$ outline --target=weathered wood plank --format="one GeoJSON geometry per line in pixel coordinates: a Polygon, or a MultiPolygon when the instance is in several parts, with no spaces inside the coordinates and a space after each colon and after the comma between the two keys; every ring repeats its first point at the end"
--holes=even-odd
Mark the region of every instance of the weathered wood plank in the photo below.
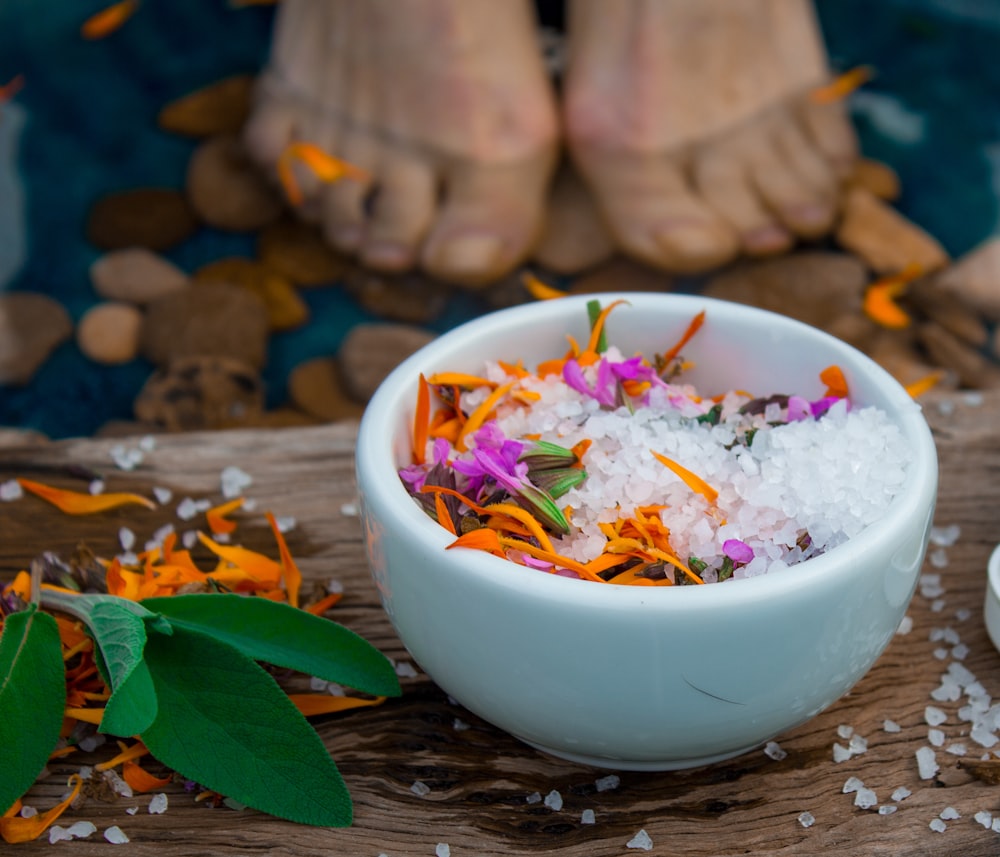
{"type": "MultiPolygon", "coordinates": [[[[111,804],[91,800],[63,820],[91,819],[101,830],[116,823],[131,837],[128,853],[161,857],[223,857],[263,849],[274,855],[430,855],[441,842],[458,855],[621,855],[638,829],[650,833],[654,854],[759,855],[996,854],[1000,840],[971,819],[979,809],[1000,813],[1000,789],[979,782],[957,767],[958,757],[937,750],[941,772],[935,781],[920,781],[914,753],[929,742],[924,707],[933,703],[948,712],[946,745],[964,741],[976,756],[985,751],[971,740],[956,713],[963,702],[934,703],[930,696],[951,659],[934,656],[945,643],[929,639],[934,628],[952,627],[970,649],[963,662],[990,692],[1000,697],[1000,658],[989,642],[981,618],[987,556],[1000,538],[1000,395],[987,395],[978,406],[957,395],[929,397],[926,412],[938,438],[942,475],[936,522],[961,525],[959,543],[940,550],[947,567],[926,566],[926,573],[940,573],[944,595],[913,598],[911,633],[897,636],[871,672],[850,693],[812,721],[778,738],[788,757],[776,762],[761,751],[706,768],[678,773],[621,773],[618,788],[599,792],[595,781],[609,772],[544,757],[460,708],[423,676],[403,680],[404,696],[381,707],[335,716],[316,726],[343,772],[356,803],[356,824],[344,830],[312,829],[262,815],[200,806],[177,785],[167,789],[171,806],[164,816],[146,813],[147,796],[111,804]],[[888,806],[893,790],[904,785],[913,792],[891,816],[857,808],[842,788],[849,776],[859,777],[888,806]],[[843,724],[868,740],[868,751],[836,765],[831,752],[843,724]],[[962,813],[941,835],[927,827],[948,805],[962,813]],[[528,798],[558,790],[564,802],[560,812],[528,798]],[[583,809],[595,810],[596,825],[580,824],[583,809]],[[807,830],[796,819],[806,810],[817,819],[807,830]],[[421,798],[410,790],[418,779],[432,790],[421,798]],[[886,717],[902,725],[899,734],[883,731],[886,717]]],[[[387,622],[367,573],[358,519],[341,511],[355,500],[352,455],[355,426],[347,424],[320,428],[182,435],[158,438],[156,448],[134,472],[117,471],[109,461],[110,441],[76,440],[0,453],[0,482],[16,473],[64,486],[81,485],[51,469],[77,463],[107,472],[108,490],[173,489],[172,504],[155,512],[128,508],[92,518],[65,517],[32,497],[0,505],[0,578],[7,579],[44,549],[66,553],[82,540],[105,556],[117,550],[117,529],[127,525],[142,540],[175,516],[176,503],[185,496],[218,498],[220,469],[235,463],[255,479],[247,492],[263,508],[298,519],[288,541],[307,579],[339,578],[347,592],[335,615],[398,661],[408,658],[387,622]]],[[[52,776],[34,787],[30,800],[45,808],[62,792],[66,776],[84,762],[105,758],[98,752],[52,764],[52,776]]],[[[271,551],[270,533],[263,521],[239,529],[247,547],[271,551]]],[[[65,847],[84,857],[110,853],[99,834],[65,847]]],[[[47,841],[17,847],[25,855],[48,853],[47,841]]]]}

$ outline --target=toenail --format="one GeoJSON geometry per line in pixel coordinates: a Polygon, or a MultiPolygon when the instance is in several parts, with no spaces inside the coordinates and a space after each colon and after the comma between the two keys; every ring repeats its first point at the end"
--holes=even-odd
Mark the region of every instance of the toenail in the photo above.
{"type": "Polygon", "coordinates": [[[787,249],[791,242],[791,237],[785,229],[773,224],[769,224],[746,231],[741,235],[745,249],[750,252],[764,253],[781,251],[787,249]]]}
{"type": "Polygon", "coordinates": [[[400,244],[380,241],[365,246],[363,250],[363,257],[365,261],[375,267],[398,268],[409,266],[413,260],[413,253],[411,248],[400,244]]]}
{"type": "Polygon", "coordinates": [[[494,266],[504,244],[499,236],[491,234],[468,234],[451,239],[444,244],[440,259],[442,266],[454,272],[471,273],[486,272],[494,266]]]}
{"type": "Polygon", "coordinates": [[[330,234],[332,243],[341,250],[353,250],[357,248],[361,241],[362,237],[362,230],[360,226],[348,225],[333,228],[330,234]]]}
{"type": "Polygon", "coordinates": [[[803,203],[785,207],[786,214],[792,221],[807,227],[819,227],[824,226],[829,222],[831,214],[829,207],[818,203],[803,203]]]}
{"type": "Polygon", "coordinates": [[[653,234],[658,242],[673,251],[683,255],[693,257],[714,256],[720,252],[720,239],[716,232],[706,224],[688,223],[659,229],[653,234]]]}

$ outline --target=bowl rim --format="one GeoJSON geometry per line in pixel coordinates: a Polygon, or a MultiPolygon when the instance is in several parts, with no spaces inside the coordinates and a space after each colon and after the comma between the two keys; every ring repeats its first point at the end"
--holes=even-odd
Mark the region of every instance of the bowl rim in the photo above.
{"type": "Polygon", "coordinates": [[[618,292],[589,294],[515,306],[485,314],[445,332],[402,362],[384,379],[367,405],[359,430],[356,452],[356,469],[363,516],[366,512],[365,495],[384,508],[392,509],[394,526],[404,530],[416,549],[440,553],[440,565],[462,569],[461,573],[489,586],[521,590],[533,596],[584,605],[602,602],[609,610],[618,605],[631,610],[640,605],[679,606],[686,608],[708,603],[715,609],[735,599],[744,604],[817,586],[832,571],[878,547],[885,529],[900,538],[912,520],[926,517],[933,508],[937,489],[937,456],[933,437],[921,410],[899,382],[864,353],[824,331],[787,316],[750,306],[708,297],[674,293],[618,292]],[[705,586],[638,587],[621,584],[600,584],[541,572],[480,551],[447,551],[454,537],[425,514],[406,491],[393,463],[393,440],[398,430],[398,413],[401,401],[415,393],[417,374],[463,340],[474,339],[521,320],[585,313],[588,301],[608,302],[621,299],[642,306],[660,304],[692,315],[705,308],[709,316],[736,314],[814,338],[828,347],[834,360],[839,353],[871,378],[894,412],[893,419],[914,448],[903,486],[879,521],[826,553],[792,566],[787,570],[705,586]]]}

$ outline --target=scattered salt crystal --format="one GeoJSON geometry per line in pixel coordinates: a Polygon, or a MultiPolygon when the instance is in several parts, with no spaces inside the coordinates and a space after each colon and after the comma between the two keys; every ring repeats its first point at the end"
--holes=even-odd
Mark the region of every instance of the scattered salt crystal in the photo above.
{"type": "Polygon", "coordinates": [[[894,801],[898,802],[903,800],[912,795],[911,790],[904,786],[900,786],[892,793],[891,798],[894,801]]]}
{"type": "Polygon", "coordinates": [[[921,747],[915,753],[918,765],[918,771],[921,779],[933,779],[939,770],[939,767],[936,761],[936,755],[932,749],[928,747],[921,747]]]}
{"type": "Polygon", "coordinates": [[[245,497],[242,507],[244,511],[249,512],[254,512],[257,508],[257,501],[255,498],[251,498],[245,497]]]}
{"type": "Polygon", "coordinates": [[[944,820],[953,820],[961,817],[960,813],[952,806],[947,806],[939,815],[939,817],[944,820]]]}
{"type": "Polygon", "coordinates": [[[993,818],[991,825],[991,830],[994,832],[1000,833],[1000,818],[993,818]]]}
{"type": "Polygon", "coordinates": [[[214,541],[220,544],[229,544],[231,541],[231,533],[214,533],[213,536],[214,541]]]}
{"type": "Polygon", "coordinates": [[[926,706],[924,713],[925,722],[930,726],[937,726],[942,724],[947,721],[947,714],[941,709],[934,706],[926,706]]]}
{"type": "Polygon", "coordinates": [[[931,698],[938,702],[957,701],[961,696],[961,689],[958,685],[951,683],[944,683],[930,693],[931,698]]]}
{"type": "Polygon", "coordinates": [[[102,773],[105,780],[114,792],[119,795],[125,797],[134,797],[132,788],[118,773],[113,770],[107,770],[102,773]]]}
{"type": "Polygon", "coordinates": [[[104,493],[105,487],[105,482],[101,479],[94,479],[88,483],[88,493],[92,496],[98,496],[104,493]]]}
{"type": "Polygon", "coordinates": [[[170,488],[158,486],[153,486],[152,492],[157,502],[161,505],[165,505],[171,501],[173,494],[170,488]]]}
{"type": "Polygon", "coordinates": [[[941,584],[941,578],[940,574],[925,574],[920,576],[919,585],[921,595],[926,598],[934,598],[943,594],[944,590],[941,584]]]}
{"type": "Polygon", "coordinates": [[[815,817],[810,811],[804,811],[799,815],[797,820],[803,828],[810,828],[815,822],[815,817]]]}
{"type": "Polygon", "coordinates": [[[975,723],[969,733],[970,738],[982,746],[988,749],[993,747],[997,743],[998,739],[991,729],[987,726],[980,723],[975,723]]]}
{"type": "Polygon", "coordinates": [[[965,756],[967,753],[967,746],[963,743],[953,743],[946,748],[947,753],[957,756],[965,756]]]}
{"type": "Polygon", "coordinates": [[[934,818],[929,824],[930,829],[936,832],[941,833],[946,832],[947,826],[945,822],[939,818],[934,818]]]}
{"type": "Polygon", "coordinates": [[[952,648],[951,652],[951,656],[957,660],[963,660],[966,658],[970,651],[969,647],[963,643],[960,643],[952,648]]]}
{"type": "Polygon", "coordinates": [[[928,555],[928,560],[933,567],[938,568],[946,568],[949,562],[947,552],[943,549],[939,548],[931,551],[928,555]]]}
{"type": "Polygon", "coordinates": [[[930,606],[931,612],[939,613],[943,610],[946,605],[946,601],[943,599],[937,599],[932,602],[930,606]]]}
{"type": "Polygon", "coordinates": [[[940,414],[944,416],[949,416],[953,414],[955,409],[955,403],[949,399],[942,399],[937,404],[937,408],[940,414]]]}
{"type": "Polygon", "coordinates": [[[992,823],[992,814],[987,811],[979,811],[974,816],[974,820],[985,828],[989,829],[992,823]]]}
{"type": "Polygon", "coordinates": [[[868,809],[878,804],[877,797],[875,791],[866,787],[862,787],[857,790],[854,801],[854,805],[864,809],[868,809]]]}
{"type": "Polygon", "coordinates": [[[627,848],[648,851],[653,849],[653,841],[644,829],[640,829],[634,837],[625,844],[627,848]]]}
{"type": "Polygon", "coordinates": [[[966,405],[972,407],[978,407],[982,405],[984,400],[984,397],[982,393],[978,391],[972,391],[964,394],[963,399],[966,405]]]}
{"type": "Polygon", "coordinates": [[[788,754],[777,742],[771,741],[765,745],[764,752],[767,756],[773,760],[778,761],[785,759],[788,754]]]}
{"type": "Polygon", "coordinates": [[[23,805],[19,813],[20,817],[25,818],[30,818],[34,817],[39,813],[36,807],[28,805],[23,805]]]}
{"type": "Polygon", "coordinates": [[[447,843],[438,843],[435,848],[435,853],[436,857],[450,857],[451,852],[450,847],[447,843]]]}
{"type": "Polygon", "coordinates": [[[617,789],[620,784],[620,777],[615,774],[610,774],[595,781],[595,787],[598,792],[602,792],[617,789]]]}
{"type": "Polygon", "coordinates": [[[552,790],[545,796],[544,803],[545,806],[557,812],[561,810],[563,806],[563,799],[560,793],[556,790],[552,790]]]}
{"type": "Polygon", "coordinates": [[[942,647],[938,647],[933,651],[933,655],[936,659],[941,660],[946,660],[949,656],[949,650],[942,647]]]}
{"type": "Polygon", "coordinates": [[[581,816],[581,824],[591,825],[596,823],[595,811],[589,808],[583,810],[581,816]]]}
{"type": "Polygon", "coordinates": [[[411,663],[407,661],[403,661],[396,663],[394,669],[398,677],[405,678],[413,678],[418,677],[419,674],[411,663]]]}
{"type": "Polygon", "coordinates": [[[91,752],[106,743],[107,739],[106,735],[102,733],[93,733],[82,738],[78,743],[79,748],[85,752],[91,752]]]}
{"type": "Polygon", "coordinates": [[[71,825],[67,830],[71,837],[78,839],[88,837],[98,830],[95,824],[89,821],[77,821],[71,825]]]}
{"type": "Polygon", "coordinates": [[[61,841],[71,841],[74,837],[67,831],[69,830],[59,825],[53,825],[49,830],[49,841],[51,845],[61,841]]]}
{"type": "Polygon", "coordinates": [[[864,782],[855,776],[850,776],[845,782],[842,788],[842,793],[846,794],[853,793],[864,787],[864,782]]]}
{"type": "Polygon", "coordinates": [[[944,745],[946,738],[945,733],[939,729],[933,728],[928,730],[928,740],[931,745],[939,748],[944,745]]]}
{"type": "Polygon", "coordinates": [[[287,533],[294,529],[297,525],[297,519],[293,516],[283,516],[274,518],[278,531],[283,534],[287,533]]]}
{"type": "Polygon", "coordinates": [[[351,502],[341,504],[340,513],[342,516],[357,517],[359,512],[357,503],[351,502]]]}
{"type": "Polygon", "coordinates": [[[410,790],[412,793],[420,797],[428,795],[431,791],[430,787],[425,783],[418,780],[411,785],[410,790]]]}
{"type": "Polygon", "coordinates": [[[458,718],[455,718],[453,722],[453,728],[457,731],[464,731],[470,728],[470,725],[458,718]]]}
{"type": "Polygon", "coordinates": [[[897,811],[898,807],[894,805],[883,805],[878,808],[879,815],[888,815],[893,813],[897,811]]]}
{"type": "Polygon", "coordinates": [[[134,805],[126,808],[126,813],[130,815],[136,815],[138,811],[139,807],[134,805]]]}
{"type": "Polygon", "coordinates": [[[958,684],[962,687],[966,687],[972,684],[976,681],[975,675],[967,668],[963,664],[952,662],[948,668],[946,674],[958,684]]]}
{"type": "Polygon", "coordinates": [[[191,497],[185,497],[178,505],[176,511],[177,517],[184,521],[188,521],[194,518],[198,513],[198,508],[196,503],[191,497]]]}
{"type": "Polygon", "coordinates": [[[183,533],[181,537],[182,545],[187,549],[191,549],[199,542],[197,531],[189,530],[183,533]]]}
{"type": "Polygon", "coordinates": [[[8,502],[20,499],[23,495],[23,490],[19,482],[15,478],[7,481],[0,483],[0,501],[8,502]]]}
{"type": "Polygon", "coordinates": [[[968,608],[960,608],[955,611],[955,617],[957,621],[963,622],[968,620],[972,616],[972,611],[968,608]]]}
{"type": "Polygon", "coordinates": [[[224,497],[228,499],[232,499],[240,495],[246,487],[249,487],[253,482],[253,478],[247,473],[240,468],[234,465],[230,465],[223,469],[220,476],[221,491],[224,497]]]}
{"type": "Polygon", "coordinates": [[[936,546],[947,547],[954,545],[957,541],[961,534],[961,530],[960,526],[956,524],[945,526],[932,526],[929,535],[930,542],[936,546]]]}
{"type": "Polygon", "coordinates": [[[957,631],[949,626],[941,628],[933,628],[929,635],[930,641],[935,642],[943,641],[952,645],[960,644],[960,637],[957,631]]]}
{"type": "Polygon", "coordinates": [[[138,441],[138,447],[145,452],[152,452],[155,450],[157,441],[155,435],[145,435],[138,441]]]}
{"type": "Polygon", "coordinates": [[[883,728],[885,732],[890,733],[897,733],[901,732],[901,726],[896,722],[890,719],[886,719],[883,723],[883,728]]]}
{"type": "Polygon", "coordinates": [[[135,533],[130,529],[124,526],[119,529],[118,535],[119,543],[124,551],[130,551],[135,544],[136,538],[135,533]]]}
{"type": "Polygon", "coordinates": [[[913,627],[913,621],[912,617],[908,615],[904,615],[899,624],[896,630],[896,634],[904,635],[910,633],[913,627]]]}
{"type": "Polygon", "coordinates": [[[104,837],[110,844],[124,844],[130,841],[127,835],[117,825],[107,828],[104,832],[104,837]]]}
{"type": "Polygon", "coordinates": [[[538,803],[542,801],[542,797],[540,793],[536,791],[530,794],[526,798],[526,803],[530,804],[534,804],[538,803]]]}
{"type": "Polygon", "coordinates": [[[837,732],[839,737],[845,740],[849,740],[854,733],[854,729],[852,726],[845,724],[840,724],[837,728],[837,732]]]}
{"type": "Polygon", "coordinates": [[[857,734],[852,735],[848,745],[849,752],[853,755],[859,755],[865,753],[868,748],[868,744],[867,739],[857,734]]]}
{"type": "Polygon", "coordinates": [[[844,747],[838,743],[833,743],[833,761],[836,763],[840,763],[850,759],[852,755],[849,749],[844,747]]]}
{"type": "Polygon", "coordinates": [[[121,444],[117,444],[109,450],[109,455],[116,467],[121,470],[128,471],[134,470],[144,459],[144,454],[142,450],[138,448],[128,448],[121,444]]]}

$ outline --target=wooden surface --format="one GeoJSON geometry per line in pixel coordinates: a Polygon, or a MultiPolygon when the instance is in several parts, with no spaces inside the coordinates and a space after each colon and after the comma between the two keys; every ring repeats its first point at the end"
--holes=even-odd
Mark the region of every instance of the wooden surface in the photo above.
{"type": "MultiPolygon", "coordinates": [[[[1000,786],[986,785],[958,767],[959,758],[937,750],[941,771],[936,780],[920,780],[914,753],[929,742],[924,707],[935,703],[949,714],[943,728],[950,743],[964,740],[975,757],[985,751],[969,739],[956,713],[964,701],[936,703],[929,697],[950,661],[934,656],[933,628],[952,627],[970,649],[964,663],[994,697],[1000,698],[1000,656],[991,645],[981,620],[987,558],[1000,537],[1000,395],[992,394],[976,405],[957,395],[928,398],[924,405],[940,446],[941,481],[936,523],[962,527],[958,543],[943,549],[947,568],[925,567],[925,573],[941,573],[944,591],[937,606],[918,592],[909,608],[913,631],[897,636],[869,674],[846,696],[810,722],[777,738],[787,757],[777,762],[760,751],[702,769],[675,773],[621,773],[618,789],[598,791],[594,782],[608,773],[543,756],[461,709],[423,675],[402,680],[405,695],[382,706],[331,717],[316,724],[354,795],[356,821],[350,829],[317,829],[278,820],[255,812],[205,808],[178,786],[168,788],[169,810],[161,816],[147,813],[148,795],[107,804],[91,800],[59,821],[93,820],[99,830],[89,838],[57,846],[74,855],[122,854],[179,857],[243,855],[266,849],[270,855],[434,855],[438,843],[447,843],[453,856],[551,854],[596,857],[636,853],[625,846],[641,828],[653,839],[652,854],[719,855],[991,855],[1000,853],[1000,837],[972,820],[978,810],[1000,813],[1000,786]],[[891,816],[857,808],[841,787],[853,775],[875,790],[881,806],[900,785],[913,791],[891,816]],[[840,726],[849,726],[868,740],[868,751],[837,765],[832,757],[840,726]],[[937,834],[928,825],[949,805],[962,815],[937,834]],[[111,846],[100,832],[116,824],[130,837],[130,845],[111,846]],[[527,798],[555,790],[564,800],[560,812],[527,798]],[[896,735],[882,730],[887,717],[903,726],[896,735]],[[596,824],[580,824],[584,809],[594,810],[596,824]],[[431,788],[424,797],[410,790],[417,780],[431,788]],[[816,816],[808,829],[797,820],[804,811],[816,816]]],[[[118,529],[128,525],[142,541],[173,517],[176,504],[183,496],[219,498],[219,471],[236,464],[254,477],[246,493],[279,516],[294,516],[298,523],[287,540],[308,578],[341,580],[347,593],[333,615],[398,661],[408,660],[381,609],[365,563],[358,519],[342,509],[355,500],[352,455],[355,426],[347,424],[315,428],[162,436],[137,470],[123,473],[110,464],[109,449],[119,441],[67,441],[40,447],[0,451],[0,482],[17,474],[68,487],[82,485],[57,472],[63,464],[86,465],[107,474],[107,491],[171,487],[173,503],[156,512],[135,508],[84,518],[65,517],[33,496],[0,505],[0,578],[8,579],[44,549],[67,553],[83,539],[102,556],[116,553],[118,529]]],[[[44,809],[64,790],[65,777],[85,761],[100,761],[100,751],[52,764],[50,777],[34,786],[28,801],[44,809]]],[[[264,520],[239,530],[244,545],[268,552],[273,544],[264,520]]],[[[54,846],[43,841],[4,849],[2,853],[48,854],[54,846]]]]}

